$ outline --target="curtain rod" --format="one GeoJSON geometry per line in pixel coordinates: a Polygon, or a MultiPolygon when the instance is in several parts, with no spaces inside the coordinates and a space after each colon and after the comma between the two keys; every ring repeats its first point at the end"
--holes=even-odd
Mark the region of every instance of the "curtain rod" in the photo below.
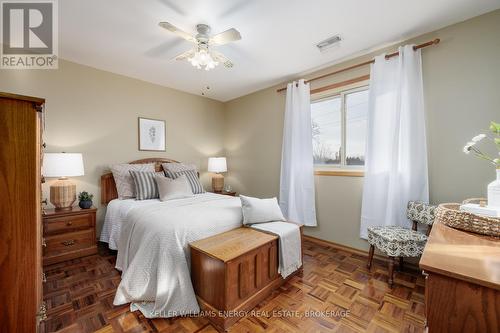
{"type": "MultiPolygon", "coordinates": [[[[353,69],[374,63],[374,59],[360,63],[332,72],[315,77],[308,80],[305,80],[305,83],[309,83],[320,79],[340,73],[353,69]]],[[[416,50],[430,46],[438,44],[441,40],[438,38],[431,41],[417,45],[414,46],[413,49],[416,50]]],[[[394,52],[386,55],[385,58],[388,59],[399,55],[398,51],[394,52]]],[[[276,90],[278,92],[284,91],[288,88],[284,87],[276,90]]]]}

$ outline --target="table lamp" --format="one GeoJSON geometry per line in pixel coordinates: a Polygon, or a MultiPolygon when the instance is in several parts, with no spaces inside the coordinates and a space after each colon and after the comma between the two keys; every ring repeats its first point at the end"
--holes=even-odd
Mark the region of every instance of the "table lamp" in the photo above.
{"type": "Polygon", "coordinates": [[[68,177],[83,176],[84,172],[83,158],[81,153],[45,153],[43,156],[43,176],[48,178],[51,177],[56,177],[59,179],[50,186],[50,201],[54,206],[56,210],[70,210],[73,204],[76,200],[76,184],[69,180],[68,177]]]}
{"type": "Polygon", "coordinates": [[[220,173],[227,172],[227,165],[225,157],[211,157],[208,161],[208,172],[216,173],[212,179],[212,188],[213,192],[222,192],[224,185],[224,176],[220,173]]]}

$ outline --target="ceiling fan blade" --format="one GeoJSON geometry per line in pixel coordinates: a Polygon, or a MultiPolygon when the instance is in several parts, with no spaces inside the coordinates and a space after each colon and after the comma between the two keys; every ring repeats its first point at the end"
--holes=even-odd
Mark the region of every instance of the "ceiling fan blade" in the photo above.
{"type": "Polygon", "coordinates": [[[160,27],[164,28],[177,35],[191,42],[197,43],[195,42],[197,42],[195,37],[188,33],[176,27],[170,23],[168,22],[160,22],[159,25],[160,27]]]}
{"type": "Polygon", "coordinates": [[[241,39],[241,35],[239,31],[233,28],[232,28],[225,31],[215,35],[210,38],[209,43],[211,44],[218,45],[222,45],[226,44],[230,42],[236,41],[241,39]]]}
{"type": "Polygon", "coordinates": [[[225,56],[221,53],[216,51],[212,51],[212,55],[215,61],[219,61],[218,62],[223,64],[226,68],[230,68],[234,67],[234,64],[225,56]]]}
{"type": "Polygon", "coordinates": [[[190,49],[192,50],[189,50],[180,54],[173,58],[176,60],[184,60],[191,57],[195,54],[195,50],[194,49],[190,49]]]}

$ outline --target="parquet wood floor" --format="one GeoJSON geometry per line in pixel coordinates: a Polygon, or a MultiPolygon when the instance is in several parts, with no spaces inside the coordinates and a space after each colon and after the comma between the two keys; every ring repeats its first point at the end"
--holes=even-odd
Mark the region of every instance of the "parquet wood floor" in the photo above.
{"type": "MultiPolygon", "coordinates": [[[[366,257],[307,241],[304,245],[304,264],[303,271],[291,279],[256,307],[255,312],[243,318],[231,328],[230,332],[415,332],[424,332],[424,280],[419,271],[395,272],[395,281],[393,289],[388,288],[386,263],[374,260],[371,271],[366,270],[366,257]]],[[[100,245],[99,254],[46,267],[47,282],[44,286],[44,297],[48,310],[48,319],[43,323],[42,332],[97,332],[101,333],[122,332],[217,332],[203,317],[189,317],[169,319],[147,319],[138,311],[130,312],[128,305],[116,307],[112,305],[116,287],[120,281],[120,273],[114,269],[115,254],[100,245]]]]}

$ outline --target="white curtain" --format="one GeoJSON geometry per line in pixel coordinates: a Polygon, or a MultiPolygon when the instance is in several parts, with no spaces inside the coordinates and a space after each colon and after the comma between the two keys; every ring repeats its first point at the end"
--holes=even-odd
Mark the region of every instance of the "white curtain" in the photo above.
{"type": "Polygon", "coordinates": [[[360,236],[366,239],[368,226],[411,226],[405,215],[408,200],[428,201],[428,176],[422,74],[420,50],[414,51],[413,44],[398,48],[400,55],[387,60],[384,55],[377,56],[371,68],[370,81],[370,94],[366,151],[365,173],[363,193],[360,236]]]}
{"type": "Polygon", "coordinates": [[[310,109],[310,91],[309,84],[305,84],[304,79],[288,84],[287,88],[281,166],[280,191],[280,206],[285,217],[290,220],[301,223],[308,226],[316,226],[314,175],[312,145],[311,110],[310,109]]]}

